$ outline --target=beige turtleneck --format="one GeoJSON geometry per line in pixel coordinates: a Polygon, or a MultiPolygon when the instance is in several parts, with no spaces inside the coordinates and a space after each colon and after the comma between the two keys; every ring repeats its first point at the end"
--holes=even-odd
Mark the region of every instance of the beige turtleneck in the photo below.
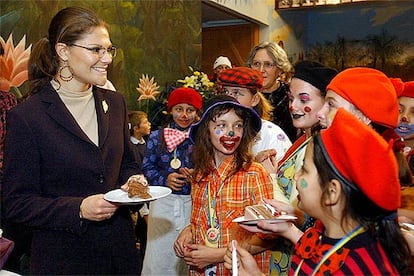
{"type": "Polygon", "coordinates": [[[74,118],[80,127],[83,131],[95,145],[99,146],[98,125],[94,99],[92,91],[92,85],[88,90],[81,92],[76,92],[67,90],[62,87],[59,83],[52,79],[51,83],[53,87],[57,92],[59,96],[74,118]]]}

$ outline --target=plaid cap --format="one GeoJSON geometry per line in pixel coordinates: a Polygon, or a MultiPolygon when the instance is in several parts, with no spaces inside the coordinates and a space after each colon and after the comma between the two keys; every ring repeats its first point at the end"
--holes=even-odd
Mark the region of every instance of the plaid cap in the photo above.
{"type": "Polygon", "coordinates": [[[263,78],[260,72],[256,70],[246,67],[236,67],[223,71],[218,75],[218,84],[222,86],[242,87],[245,88],[254,88],[261,89],[263,85],[263,78]]]}

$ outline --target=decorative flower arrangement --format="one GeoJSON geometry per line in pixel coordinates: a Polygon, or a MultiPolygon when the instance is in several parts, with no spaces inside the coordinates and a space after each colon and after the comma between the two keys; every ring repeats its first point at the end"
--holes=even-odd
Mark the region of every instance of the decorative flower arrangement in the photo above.
{"type": "Polygon", "coordinates": [[[208,75],[202,72],[198,71],[194,71],[192,67],[189,67],[190,71],[191,69],[192,74],[191,76],[187,76],[182,80],[177,80],[178,83],[182,83],[184,88],[185,87],[189,87],[193,88],[199,92],[204,100],[209,99],[214,93],[215,95],[215,87],[214,83],[209,80],[208,75]]]}
{"type": "Polygon", "coordinates": [[[215,84],[209,80],[207,74],[199,71],[194,71],[192,67],[189,67],[193,75],[187,76],[183,79],[180,79],[175,82],[175,86],[167,86],[165,90],[160,92],[157,83],[154,78],[143,74],[139,80],[136,89],[139,95],[137,100],[138,104],[138,109],[147,113],[150,121],[153,126],[158,126],[164,123],[167,114],[166,105],[168,97],[175,88],[180,86],[193,88],[199,92],[205,101],[215,94],[215,84]]]}
{"type": "Polygon", "coordinates": [[[28,79],[28,65],[31,49],[31,45],[25,50],[25,44],[26,40],[24,35],[15,48],[12,35],[11,33],[6,43],[0,35],[1,52],[0,57],[0,170],[3,166],[3,160],[4,142],[6,131],[6,112],[18,104],[17,103],[16,97],[21,99],[22,95],[18,88],[28,79]]]}
{"type": "Polygon", "coordinates": [[[138,104],[138,109],[147,113],[149,119],[152,125],[160,125],[163,120],[162,115],[165,110],[166,103],[167,97],[164,98],[164,93],[159,92],[159,87],[157,83],[154,78],[147,75],[142,74],[141,78],[139,79],[138,86],[136,89],[139,95],[140,95],[137,100],[138,104]]]}
{"type": "Polygon", "coordinates": [[[6,42],[0,37],[1,46],[4,52],[3,55],[0,55],[0,91],[5,92],[9,92],[13,86],[13,91],[19,99],[22,96],[18,88],[20,86],[28,79],[28,63],[31,51],[31,45],[25,49],[26,37],[25,35],[16,46],[14,46],[12,34],[10,34],[6,42]]]}

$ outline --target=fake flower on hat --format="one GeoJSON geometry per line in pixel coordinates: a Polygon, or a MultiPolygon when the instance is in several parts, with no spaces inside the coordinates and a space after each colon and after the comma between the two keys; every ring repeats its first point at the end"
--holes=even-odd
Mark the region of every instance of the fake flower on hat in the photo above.
{"type": "Polygon", "coordinates": [[[388,211],[395,211],[400,205],[400,185],[398,177],[398,166],[391,145],[386,142],[380,135],[367,125],[360,121],[355,116],[341,108],[340,108],[336,114],[331,126],[327,129],[322,131],[314,138],[322,143],[324,147],[323,154],[330,167],[337,171],[345,180],[349,186],[354,186],[370,199],[376,205],[381,208],[388,211]]]}
{"type": "Polygon", "coordinates": [[[245,67],[236,67],[223,71],[218,75],[218,84],[222,86],[242,87],[250,89],[261,89],[263,85],[263,78],[261,72],[258,71],[251,68],[245,67]]]}
{"type": "Polygon", "coordinates": [[[186,87],[181,87],[172,91],[168,99],[167,107],[168,111],[171,111],[172,107],[178,104],[183,103],[188,104],[193,106],[199,111],[201,110],[202,106],[202,98],[201,96],[195,89],[186,87]]]}
{"type": "Polygon", "coordinates": [[[219,56],[215,61],[213,65],[213,69],[215,69],[221,65],[225,65],[229,67],[230,68],[232,68],[232,65],[228,57],[223,56],[219,56]]]}
{"type": "Polygon", "coordinates": [[[355,106],[367,117],[373,122],[377,124],[392,128],[396,127],[398,123],[399,106],[395,89],[390,79],[385,74],[378,70],[370,68],[360,67],[356,67],[347,69],[341,72],[334,77],[327,87],[327,91],[331,90],[355,106]]]}

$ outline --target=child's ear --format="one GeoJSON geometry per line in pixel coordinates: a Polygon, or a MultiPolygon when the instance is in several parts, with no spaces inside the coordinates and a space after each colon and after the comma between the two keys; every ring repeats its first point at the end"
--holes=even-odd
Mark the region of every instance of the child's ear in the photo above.
{"type": "Polygon", "coordinates": [[[327,189],[327,194],[326,192],[324,203],[328,206],[332,206],[338,204],[339,201],[341,197],[342,191],[342,187],[339,181],[335,179],[331,179],[329,183],[327,189]]]}

